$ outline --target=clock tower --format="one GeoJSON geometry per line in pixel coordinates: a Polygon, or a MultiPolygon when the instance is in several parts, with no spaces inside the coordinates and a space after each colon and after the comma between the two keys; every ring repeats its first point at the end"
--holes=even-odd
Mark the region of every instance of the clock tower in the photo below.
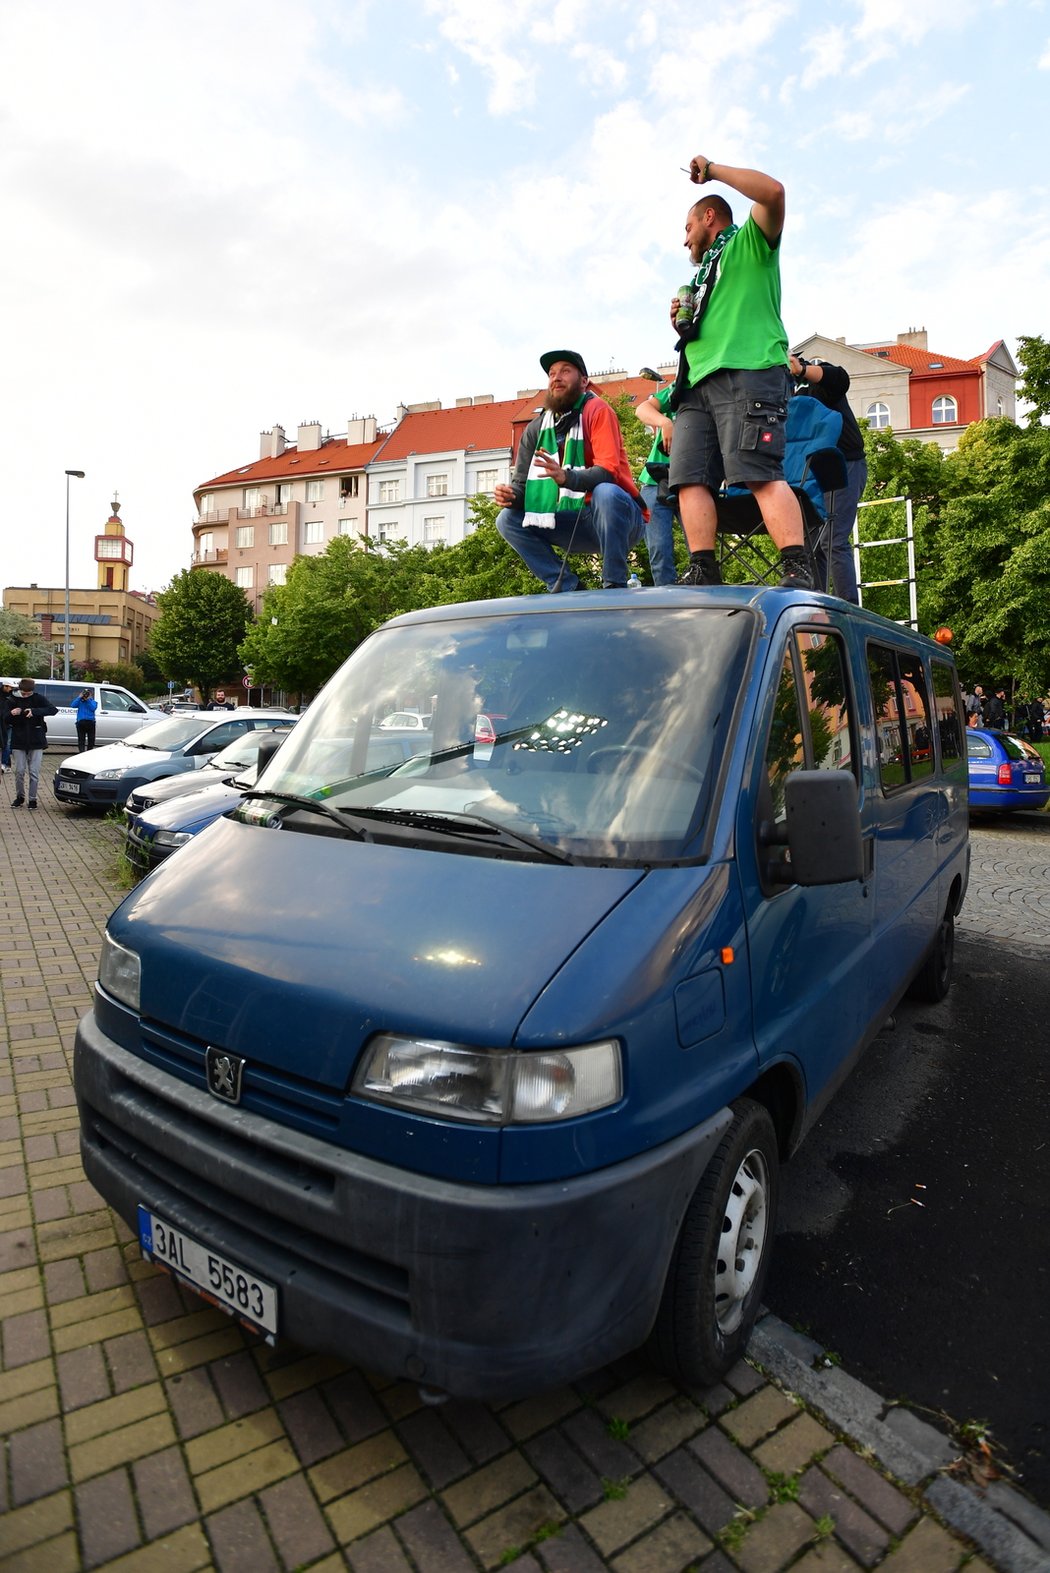
{"type": "Polygon", "coordinates": [[[95,537],[94,555],[98,565],[98,588],[128,591],[129,571],[133,561],[133,544],[125,535],[125,527],[119,516],[119,502],[116,493],[111,504],[113,511],[106,524],[104,533],[95,537]]]}

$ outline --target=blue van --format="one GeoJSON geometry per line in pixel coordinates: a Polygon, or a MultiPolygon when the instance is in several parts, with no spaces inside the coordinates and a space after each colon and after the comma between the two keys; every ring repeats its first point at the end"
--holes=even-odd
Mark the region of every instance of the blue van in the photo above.
{"type": "Polygon", "coordinates": [[[436,608],[396,618],[364,642],[332,679],[241,804],[148,877],[110,917],[93,1008],[77,1029],[75,1075],[87,1176],[137,1233],[145,1253],[271,1341],[282,1336],[443,1393],[509,1398],[574,1378],[642,1344],[674,1379],[710,1386],[744,1350],[759,1304],[774,1235],[779,1168],[905,991],[937,1001],[951,984],[954,924],[968,880],[966,732],[955,668],[945,649],[897,625],[821,594],[727,586],[528,597],[436,608]],[[380,720],[416,694],[433,696],[430,726],[405,762],[371,766],[369,745],[380,720]]]}

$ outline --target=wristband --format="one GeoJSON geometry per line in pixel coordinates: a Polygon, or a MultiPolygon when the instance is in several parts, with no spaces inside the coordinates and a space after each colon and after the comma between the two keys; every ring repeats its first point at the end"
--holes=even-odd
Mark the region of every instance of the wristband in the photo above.
{"type": "Polygon", "coordinates": [[[701,184],[706,183],[709,177],[712,161],[708,160],[705,164],[704,168],[700,175],[699,179],[701,184]]]}

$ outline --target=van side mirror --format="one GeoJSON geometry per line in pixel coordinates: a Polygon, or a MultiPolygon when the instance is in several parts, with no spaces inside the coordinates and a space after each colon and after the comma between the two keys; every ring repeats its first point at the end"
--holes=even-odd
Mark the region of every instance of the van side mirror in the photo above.
{"type": "Polygon", "coordinates": [[[861,826],[856,780],[850,772],[831,770],[795,771],[785,779],[785,797],[787,841],[790,854],[790,878],[800,886],[814,886],[862,880],[864,874],[861,826]]]}

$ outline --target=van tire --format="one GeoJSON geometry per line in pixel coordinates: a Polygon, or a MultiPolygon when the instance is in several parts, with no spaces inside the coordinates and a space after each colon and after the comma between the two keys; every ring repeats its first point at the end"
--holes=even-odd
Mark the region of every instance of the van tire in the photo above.
{"type": "Polygon", "coordinates": [[[772,1249],[779,1191],[779,1161],[776,1135],[768,1112],[761,1104],[746,1098],[733,1103],[734,1118],[689,1203],[671,1259],[656,1320],[647,1345],[648,1358],[666,1374],[683,1385],[708,1389],[721,1379],[746,1348],[759,1307],[772,1249]],[[726,1275],[725,1240],[739,1241],[734,1271],[726,1275]]]}
{"type": "Polygon", "coordinates": [[[941,919],[933,946],[921,968],[907,990],[909,998],[928,1003],[938,1003],[947,996],[952,982],[954,958],[954,914],[950,905],[941,919]]]}

